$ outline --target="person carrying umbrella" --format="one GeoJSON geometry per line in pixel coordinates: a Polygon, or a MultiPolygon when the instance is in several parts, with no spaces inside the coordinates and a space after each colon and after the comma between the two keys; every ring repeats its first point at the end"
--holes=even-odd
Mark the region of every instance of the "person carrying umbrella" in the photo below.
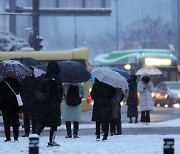
{"type": "Polygon", "coordinates": [[[8,142],[11,141],[11,132],[10,128],[12,124],[13,130],[14,141],[18,141],[19,135],[19,125],[20,127],[19,118],[19,109],[20,109],[18,105],[16,97],[14,93],[19,94],[20,92],[20,85],[17,79],[10,77],[5,77],[3,82],[2,80],[0,83],[0,87],[1,103],[1,108],[3,119],[5,134],[6,139],[5,140],[4,142],[8,142]],[[14,91],[14,92],[10,89],[12,88],[14,91]],[[11,88],[9,87],[10,85],[11,87],[11,88]]]}
{"type": "Polygon", "coordinates": [[[151,93],[152,92],[154,87],[152,82],[150,80],[150,76],[148,74],[144,74],[144,76],[143,74],[140,81],[139,81],[137,89],[140,94],[140,103],[139,101],[140,105],[141,117],[141,122],[145,122],[146,124],[150,122],[150,111],[153,110],[154,103],[151,93]]]}
{"type": "Polygon", "coordinates": [[[73,123],[73,137],[75,138],[79,138],[78,134],[79,126],[80,117],[81,111],[81,99],[85,97],[85,92],[84,88],[83,83],[75,83],[73,84],[63,84],[64,98],[62,104],[62,120],[65,121],[67,134],[65,137],[66,138],[72,138],[71,123],[72,121],[73,123]]]}
{"type": "Polygon", "coordinates": [[[99,81],[96,77],[95,79],[95,83],[93,85],[91,93],[90,92],[91,97],[94,101],[93,109],[92,114],[92,121],[95,121],[96,123],[96,140],[99,141],[100,139],[100,129],[101,125],[103,125],[103,129],[104,133],[102,141],[103,140],[107,140],[109,129],[109,124],[111,120],[112,114],[112,105],[111,100],[114,95],[115,89],[115,88],[109,85],[99,81]]]}
{"type": "Polygon", "coordinates": [[[38,118],[37,133],[39,136],[45,127],[50,127],[50,132],[48,146],[61,146],[55,142],[55,137],[57,129],[57,127],[61,125],[61,118],[60,105],[62,101],[63,93],[63,89],[61,80],[60,75],[60,69],[57,63],[55,62],[50,61],[48,64],[47,69],[47,73],[37,78],[37,86],[36,97],[38,100],[38,107],[39,113],[38,118]]]}
{"type": "MultiPolygon", "coordinates": [[[[23,102],[24,103],[22,109],[23,114],[23,118],[25,133],[22,137],[28,137],[30,133],[30,124],[32,124],[32,133],[34,134],[36,133],[37,125],[38,108],[37,104],[37,100],[35,96],[36,79],[35,78],[34,74],[33,72],[32,76],[26,76],[26,77],[22,79],[21,84],[21,94],[23,102]]],[[[28,67],[31,69],[34,71],[34,68],[32,67],[28,67]]]]}

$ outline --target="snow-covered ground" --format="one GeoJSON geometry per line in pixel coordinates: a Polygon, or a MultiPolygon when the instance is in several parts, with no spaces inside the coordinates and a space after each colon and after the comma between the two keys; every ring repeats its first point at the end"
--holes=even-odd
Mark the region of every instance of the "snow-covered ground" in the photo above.
{"type": "MultiPolygon", "coordinates": [[[[159,154],[163,153],[163,145],[164,143],[163,138],[174,138],[175,142],[174,148],[175,154],[180,154],[180,135],[171,135],[127,135],[113,136],[109,136],[107,141],[102,141],[96,142],[95,135],[80,136],[80,139],[67,139],[63,136],[56,136],[56,142],[60,144],[60,147],[47,147],[48,137],[40,137],[39,154],[55,154],[53,153],[62,154],[121,154],[159,154]]],[[[0,154],[29,154],[29,138],[19,138],[19,142],[12,141],[4,144],[4,137],[0,137],[0,154]]],[[[123,128],[138,127],[151,127],[165,127],[180,127],[180,119],[157,123],[150,123],[149,125],[145,125],[140,123],[136,124],[123,124],[123,128]]],[[[90,124],[86,125],[80,125],[80,129],[83,128],[94,128],[94,125],[90,124]]],[[[64,126],[61,126],[61,129],[64,129],[64,126]]]]}
{"type": "MultiPolygon", "coordinates": [[[[90,136],[86,135],[88,136],[82,136],[78,139],[67,139],[63,137],[65,136],[57,136],[56,141],[62,146],[58,147],[47,147],[47,145],[48,137],[40,137],[39,153],[42,154],[56,154],[54,153],[61,154],[121,154],[162,154],[163,152],[163,143],[164,143],[163,139],[166,138],[174,138],[175,140],[175,154],[179,154],[180,152],[180,135],[129,135],[113,136],[109,136],[107,141],[100,141],[96,142],[95,140],[95,136],[90,136]]],[[[2,137],[0,140],[0,153],[3,154],[28,154],[29,149],[28,146],[29,142],[28,138],[20,138],[19,142],[14,142],[4,143],[2,137]]]]}

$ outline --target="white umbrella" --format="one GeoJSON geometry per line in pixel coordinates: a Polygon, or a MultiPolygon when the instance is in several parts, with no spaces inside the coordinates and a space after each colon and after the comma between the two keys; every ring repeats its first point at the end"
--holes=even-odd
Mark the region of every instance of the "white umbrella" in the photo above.
{"type": "Polygon", "coordinates": [[[142,75],[146,74],[149,75],[159,75],[163,73],[158,69],[158,68],[150,66],[146,66],[148,67],[139,68],[141,69],[137,70],[136,75],[142,75]]]}
{"type": "Polygon", "coordinates": [[[116,88],[128,89],[128,83],[125,77],[124,77],[118,73],[108,68],[103,67],[99,67],[94,69],[91,71],[91,74],[95,76],[98,80],[102,82],[112,86],[116,88]]]}

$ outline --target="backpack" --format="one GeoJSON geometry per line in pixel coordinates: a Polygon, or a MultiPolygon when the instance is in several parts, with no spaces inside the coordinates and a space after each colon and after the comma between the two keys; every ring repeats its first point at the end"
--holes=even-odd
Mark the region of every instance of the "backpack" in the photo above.
{"type": "Polygon", "coordinates": [[[81,98],[79,96],[79,91],[78,86],[72,85],[70,85],[68,91],[67,90],[66,100],[66,104],[70,106],[76,106],[80,104],[81,104],[81,98]]]}

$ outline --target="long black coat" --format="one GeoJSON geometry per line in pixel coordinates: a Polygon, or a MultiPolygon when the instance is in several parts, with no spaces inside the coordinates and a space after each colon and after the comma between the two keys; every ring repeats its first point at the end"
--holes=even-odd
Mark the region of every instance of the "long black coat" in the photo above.
{"type": "Polygon", "coordinates": [[[31,77],[25,77],[21,82],[21,95],[23,102],[23,106],[22,110],[24,114],[35,115],[39,114],[38,113],[38,109],[37,100],[35,96],[36,86],[36,80],[34,76],[29,76],[31,77]]]}
{"type": "Polygon", "coordinates": [[[138,117],[138,108],[137,110],[138,103],[137,88],[136,76],[135,75],[131,75],[131,79],[129,81],[129,92],[127,100],[128,109],[127,112],[127,117],[138,117]]]}
{"type": "MultiPolygon", "coordinates": [[[[1,109],[5,112],[19,112],[19,108],[16,97],[15,95],[9,87],[5,82],[1,82],[0,85],[1,102],[1,109]]],[[[13,78],[6,78],[5,81],[12,87],[16,94],[19,94],[20,92],[20,85],[17,79],[13,78]]]]}
{"type": "Polygon", "coordinates": [[[62,101],[63,91],[62,84],[61,80],[58,75],[54,75],[46,74],[38,78],[37,79],[37,88],[36,97],[38,100],[38,108],[39,110],[38,123],[43,125],[51,127],[52,126],[60,126],[61,124],[61,118],[60,105],[62,101]]]}
{"type": "Polygon", "coordinates": [[[112,98],[114,94],[115,88],[104,83],[100,82],[96,80],[92,88],[91,95],[91,96],[94,101],[92,117],[92,121],[99,121],[101,122],[106,121],[110,121],[112,117],[112,105],[111,98],[112,98]]]}

